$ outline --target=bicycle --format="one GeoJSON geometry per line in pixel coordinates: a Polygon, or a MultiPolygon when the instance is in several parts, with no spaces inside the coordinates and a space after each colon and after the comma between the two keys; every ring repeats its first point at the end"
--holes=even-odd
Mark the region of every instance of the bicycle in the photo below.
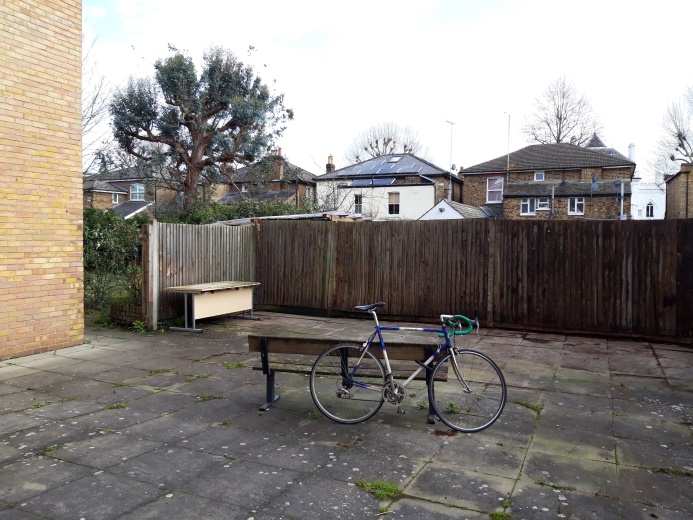
{"type": "Polygon", "coordinates": [[[478,334],[479,322],[460,315],[440,315],[442,326],[438,328],[425,328],[380,326],[375,309],[386,305],[379,303],[353,307],[355,310],[370,312],[375,322],[375,330],[364,344],[341,343],[327,349],[316,360],[310,373],[310,393],[315,404],[325,416],[338,423],[353,424],[367,420],[379,411],[384,402],[398,407],[398,413],[404,413],[402,404],[407,394],[406,389],[422,370],[427,370],[429,406],[440,420],[449,427],[460,432],[478,432],[492,425],[500,416],[504,408],[507,396],[505,379],[499,367],[489,356],[474,350],[456,348],[455,336],[469,334],[476,324],[478,334]],[[444,340],[426,361],[416,361],[420,366],[402,383],[395,382],[381,331],[418,331],[435,333],[444,340]],[[370,348],[376,337],[380,342],[385,366],[370,348]]]}

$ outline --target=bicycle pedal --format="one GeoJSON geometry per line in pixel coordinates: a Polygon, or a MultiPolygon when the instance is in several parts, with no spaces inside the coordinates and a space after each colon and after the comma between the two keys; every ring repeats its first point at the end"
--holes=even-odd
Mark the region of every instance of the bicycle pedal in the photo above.
{"type": "Polygon", "coordinates": [[[405,414],[405,410],[400,406],[398,406],[397,411],[398,414],[405,414]]]}

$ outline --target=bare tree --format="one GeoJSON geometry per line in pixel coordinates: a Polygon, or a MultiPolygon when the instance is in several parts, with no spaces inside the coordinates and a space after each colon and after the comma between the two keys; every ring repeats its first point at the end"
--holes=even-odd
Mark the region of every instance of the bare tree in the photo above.
{"type": "Polygon", "coordinates": [[[663,122],[663,128],[665,132],[665,136],[662,143],[666,146],[669,153],[669,159],[673,161],[689,163],[693,163],[693,87],[689,87],[686,91],[682,99],[671,104],[668,109],[663,122]]]}
{"type": "Polygon", "coordinates": [[[563,77],[557,79],[549,85],[541,97],[535,99],[535,107],[536,111],[532,117],[526,121],[523,132],[530,141],[542,144],[562,143],[567,142],[578,145],[583,145],[590,139],[592,135],[601,131],[602,127],[593,111],[589,102],[584,95],[578,93],[572,83],[563,77]]]}
{"type": "Polygon", "coordinates": [[[106,155],[113,142],[112,136],[106,121],[108,117],[108,105],[111,93],[110,85],[105,77],[98,74],[98,68],[92,53],[95,43],[93,41],[83,54],[82,63],[82,138],[83,174],[92,173],[96,170],[106,155]]]}
{"type": "Polygon", "coordinates": [[[394,153],[410,153],[418,156],[427,155],[428,151],[422,147],[417,132],[409,127],[401,127],[393,122],[386,122],[371,127],[357,135],[343,156],[347,164],[354,164],[372,158],[394,153]]]}

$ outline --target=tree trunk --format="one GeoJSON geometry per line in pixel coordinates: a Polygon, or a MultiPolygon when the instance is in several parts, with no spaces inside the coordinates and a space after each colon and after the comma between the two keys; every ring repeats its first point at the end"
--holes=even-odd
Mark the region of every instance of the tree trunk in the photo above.
{"type": "Polygon", "coordinates": [[[201,168],[198,166],[189,165],[187,169],[187,175],[183,185],[184,189],[183,191],[184,199],[184,209],[187,210],[192,209],[195,205],[197,201],[197,186],[201,173],[201,168]]]}

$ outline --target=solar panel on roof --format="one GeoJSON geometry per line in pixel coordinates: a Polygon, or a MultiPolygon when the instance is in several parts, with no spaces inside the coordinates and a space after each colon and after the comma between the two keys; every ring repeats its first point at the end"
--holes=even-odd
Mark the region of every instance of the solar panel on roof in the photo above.
{"type": "Polygon", "coordinates": [[[393,184],[395,180],[394,178],[375,178],[373,179],[359,179],[352,181],[352,187],[366,187],[385,186],[393,184]]]}

